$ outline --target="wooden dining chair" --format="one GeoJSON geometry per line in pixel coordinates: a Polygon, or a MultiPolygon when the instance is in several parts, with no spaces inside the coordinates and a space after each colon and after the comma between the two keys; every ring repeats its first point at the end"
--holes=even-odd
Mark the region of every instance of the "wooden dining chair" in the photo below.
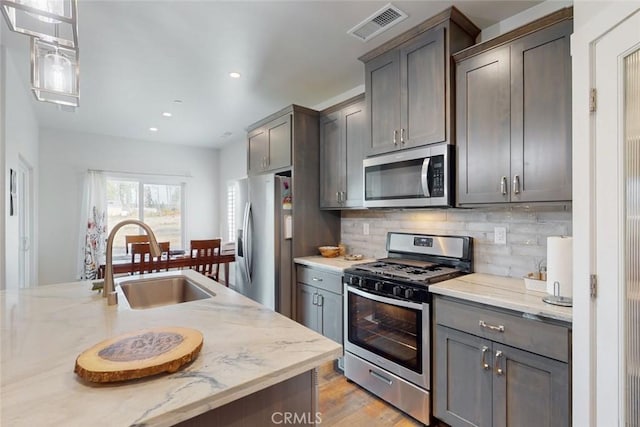
{"type": "Polygon", "coordinates": [[[208,240],[191,240],[190,250],[191,264],[191,268],[206,276],[218,281],[219,273],[221,239],[210,239],[208,240]]]}
{"type": "Polygon", "coordinates": [[[147,235],[125,235],[125,246],[126,254],[129,254],[131,245],[137,243],[148,243],[149,239],[147,235]]]}
{"type": "Polygon", "coordinates": [[[139,273],[140,274],[161,271],[169,271],[169,252],[170,242],[158,242],[162,253],[161,257],[154,258],[151,254],[149,243],[133,243],[131,246],[131,274],[139,273]]]}

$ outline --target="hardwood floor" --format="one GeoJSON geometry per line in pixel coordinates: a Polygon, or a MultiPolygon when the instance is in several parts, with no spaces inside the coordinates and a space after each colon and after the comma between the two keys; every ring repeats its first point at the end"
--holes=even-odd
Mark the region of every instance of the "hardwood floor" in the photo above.
{"type": "Polygon", "coordinates": [[[353,383],[349,383],[341,373],[335,371],[332,363],[322,366],[318,371],[319,395],[319,408],[322,420],[321,426],[370,427],[405,427],[422,426],[422,424],[353,383]]]}

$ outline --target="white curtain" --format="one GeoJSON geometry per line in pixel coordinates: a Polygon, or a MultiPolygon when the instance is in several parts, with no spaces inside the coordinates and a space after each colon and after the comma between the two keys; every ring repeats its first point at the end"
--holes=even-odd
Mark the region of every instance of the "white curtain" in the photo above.
{"type": "Polygon", "coordinates": [[[80,217],[80,238],[77,275],[79,280],[90,280],[98,278],[99,266],[104,264],[107,235],[107,208],[106,179],[102,172],[94,171],[88,171],[85,177],[83,196],[80,217]]]}

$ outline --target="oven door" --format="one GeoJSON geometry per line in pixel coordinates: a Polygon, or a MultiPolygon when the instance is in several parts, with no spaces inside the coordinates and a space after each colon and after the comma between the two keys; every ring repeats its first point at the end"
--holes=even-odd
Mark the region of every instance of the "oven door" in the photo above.
{"type": "Polygon", "coordinates": [[[364,207],[422,207],[451,206],[451,176],[452,146],[444,144],[419,148],[366,159],[363,161],[364,207]]]}
{"type": "Polygon", "coordinates": [[[430,389],[430,321],[429,304],[403,301],[377,295],[345,285],[345,350],[405,379],[427,390],[430,389]]]}

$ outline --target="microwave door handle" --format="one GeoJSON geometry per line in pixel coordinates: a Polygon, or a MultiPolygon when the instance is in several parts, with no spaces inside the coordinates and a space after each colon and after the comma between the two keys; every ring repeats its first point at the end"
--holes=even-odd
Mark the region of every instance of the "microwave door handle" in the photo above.
{"type": "Polygon", "coordinates": [[[428,180],[428,172],[430,164],[430,157],[428,157],[423,160],[421,175],[422,189],[425,197],[430,197],[429,185],[428,180]]]}

